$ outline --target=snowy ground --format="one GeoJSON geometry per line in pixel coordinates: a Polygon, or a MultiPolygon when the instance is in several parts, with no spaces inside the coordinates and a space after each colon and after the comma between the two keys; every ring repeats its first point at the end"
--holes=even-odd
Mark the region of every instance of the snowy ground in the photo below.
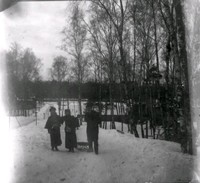
{"type": "MultiPolygon", "coordinates": [[[[181,182],[189,182],[191,179],[193,167],[193,156],[182,154],[180,151],[180,146],[174,143],[156,140],[140,139],[134,138],[134,136],[126,133],[122,134],[114,130],[108,130],[100,129],[99,139],[99,156],[92,153],[83,152],[77,150],[73,153],[68,152],[64,147],[64,126],[61,127],[63,145],[59,147],[60,151],[59,152],[51,151],[50,146],[49,134],[47,132],[44,128],[46,120],[42,117],[44,112],[48,109],[49,105],[45,105],[39,114],[39,120],[36,126],[35,122],[19,128],[10,129],[10,137],[11,135],[9,150],[12,152],[9,157],[9,161],[8,165],[9,171],[12,175],[11,183],[57,183],[61,182],[72,183],[141,183],[149,182],[156,183],[172,182],[176,183],[181,182]]],[[[77,131],[77,135],[78,141],[86,141],[86,124],[84,124],[77,131]]]]}

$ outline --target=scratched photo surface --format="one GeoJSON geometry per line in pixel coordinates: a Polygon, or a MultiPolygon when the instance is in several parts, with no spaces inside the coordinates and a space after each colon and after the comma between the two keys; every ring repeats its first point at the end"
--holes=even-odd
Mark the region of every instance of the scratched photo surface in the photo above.
{"type": "Polygon", "coordinates": [[[200,115],[200,0],[194,0],[124,0],[101,0],[75,1],[63,0],[59,1],[23,0],[0,0],[0,91],[1,147],[0,151],[1,171],[1,182],[8,183],[57,183],[61,182],[72,183],[195,183],[200,182],[200,127],[199,123],[200,115]]]}

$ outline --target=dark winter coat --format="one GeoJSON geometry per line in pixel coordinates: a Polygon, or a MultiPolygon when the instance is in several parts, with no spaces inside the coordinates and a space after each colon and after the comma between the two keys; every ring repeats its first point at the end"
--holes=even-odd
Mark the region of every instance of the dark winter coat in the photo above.
{"type": "Polygon", "coordinates": [[[91,110],[93,111],[86,113],[85,118],[86,123],[87,121],[87,129],[86,129],[88,141],[93,141],[98,140],[99,129],[98,125],[101,123],[101,119],[99,113],[95,111],[91,110]]]}
{"type": "Polygon", "coordinates": [[[65,123],[65,147],[68,148],[72,148],[77,147],[77,142],[76,131],[76,127],[78,127],[79,126],[78,121],[78,119],[73,116],[64,116],[62,119],[62,123],[65,123]]]}
{"type": "Polygon", "coordinates": [[[51,145],[52,147],[59,146],[62,144],[60,132],[60,118],[57,114],[53,114],[55,115],[50,116],[47,121],[45,126],[45,130],[46,128],[50,134],[51,140],[51,145]]]}

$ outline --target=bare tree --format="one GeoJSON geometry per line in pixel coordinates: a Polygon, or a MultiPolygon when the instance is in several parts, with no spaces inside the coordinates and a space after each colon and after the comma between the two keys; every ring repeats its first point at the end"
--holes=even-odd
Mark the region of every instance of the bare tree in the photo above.
{"type": "Polygon", "coordinates": [[[87,74],[86,70],[88,63],[88,59],[86,55],[85,47],[86,41],[86,37],[87,33],[85,25],[82,19],[84,16],[83,11],[79,6],[79,4],[75,4],[73,7],[71,20],[70,21],[69,27],[65,26],[62,32],[64,34],[63,45],[62,43],[62,48],[70,54],[72,58],[73,64],[72,70],[76,79],[77,83],[78,81],[79,96],[78,98],[80,115],[82,115],[81,96],[81,86],[87,74]]]}
{"type": "MultiPolygon", "coordinates": [[[[113,118],[114,112],[114,101],[113,103],[114,95],[113,97],[114,83],[116,74],[115,74],[117,69],[116,64],[117,66],[118,51],[117,44],[116,31],[114,26],[108,15],[104,13],[104,11],[97,6],[96,5],[92,5],[91,7],[92,17],[90,20],[90,26],[86,23],[89,33],[90,31],[91,39],[90,37],[91,47],[92,53],[96,52],[94,60],[95,59],[97,59],[101,62],[99,62],[99,67],[103,69],[106,74],[107,79],[108,77],[109,85],[110,103],[111,107],[112,123],[111,128],[115,128],[114,117],[113,118]],[[97,55],[98,53],[98,57],[96,57],[97,55]]],[[[94,61],[97,62],[96,60],[94,61]]]]}
{"type": "Polygon", "coordinates": [[[128,100],[128,88],[127,69],[127,65],[126,50],[124,46],[125,36],[126,38],[125,33],[126,29],[125,28],[128,21],[129,17],[128,7],[130,2],[129,0],[122,1],[122,0],[107,1],[103,0],[93,0],[92,2],[96,4],[103,10],[104,10],[104,13],[108,15],[115,28],[117,34],[116,34],[118,42],[120,57],[120,66],[122,69],[122,76],[123,82],[124,87],[125,99],[128,100]]]}
{"type": "MultiPolygon", "coordinates": [[[[54,63],[53,61],[52,68],[51,67],[50,72],[52,80],[54,80],[58,82],[58,86],[57,90],[58,94],[59,98],[58,96],[58,102],[59,114],[60,116],[61,106],[61,92],[60,94],[61,88],[61,83],[65,80],[68,75],[69,77],[69,71],[68,67],[69,68],[66,61],[66,58],[62,56],[58,56],[54,58],[54,63]]],[[[69,104],[68,102],[68,106],[69,108],[69,104]]]]}
{"type": "Polygon", "coordinates": [[[58,56],[54,58],[54,63],[53,61],[52,68],[50,70],[52,80],[57,80],[55,81],[61,82],[65,80],[67,75],[68,75],[68,71],[69,73],[68,68],[69,68],[66,61],[66,58],[62,56],[58,56]]]}
{"type": "Polygon", "coordinates": [[[6,55],[6,59],[8,67],[8,72],[19,80],[27,80],[32,81],[40,79],[39,71],[42,65],[41,64],[41,60],[35,56],[34,52],[29,48],[26,48],[24,51],[23,48],[17,43],[12,43],[10,49],[6,55]]]}
{"type": "Polygon", "coordinates": [[[189,92],[191,87],[189,87],[189,71],[191,71],[191,66],[189,66],[190,62],[189,63],[187,54],[186,45],[186,34],[184,20],[184,13],[182,1],[178,0],[177,1],[173,0],[173,2],[175,6],[176,17],[177,29],[177,33],[179,41],[179,46],[180,52],[179,63],[180,63],[183,70],[182,82],[183,86],[182,93],[181,93],[183,100],[183,106],[180,106],[183,108],[184,114],[184,120],[181,129],[183,141],[181,144],[184,152],[192,154],[194,153],[193,151],[192,132],[192,127],[193,127],[191,119],[190,102],[190,97],[189,92]]]}
{"type": "Polygon", "coordinates": [[[21,88],[22,92],[21,94],[23,98],[28,98],[29,96],[28,86],[28,82],[33,81],[39,80],[40,78],[40,74],[39,72],[42,65],[40,59],[36,57],[34,53],[30,48],[26,48],[25,50],[17,43],[12,43],[10,49],[6,54],[6,59],[7,71],[9,82],[10,87],[15,91],[15,90],[19,90],[17,82],[21,82],[22,84],[21,88]]]}

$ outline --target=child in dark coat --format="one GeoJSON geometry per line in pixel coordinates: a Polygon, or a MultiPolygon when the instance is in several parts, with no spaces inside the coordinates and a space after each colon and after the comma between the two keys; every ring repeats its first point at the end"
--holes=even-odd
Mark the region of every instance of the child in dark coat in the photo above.
{"type": "Polygon", "coordinates": [[[74,152],[74,148],[78,147],[77,146],[77,145],[76,128],[79,127],[78,119],[73,116],[71,116],[71,113],[69,109],[66,109],[65,111],[65,115],[62,119],[62,123],[65,123],[65,146],[68,150],[69,148],[69,152],[74,152]]]}

